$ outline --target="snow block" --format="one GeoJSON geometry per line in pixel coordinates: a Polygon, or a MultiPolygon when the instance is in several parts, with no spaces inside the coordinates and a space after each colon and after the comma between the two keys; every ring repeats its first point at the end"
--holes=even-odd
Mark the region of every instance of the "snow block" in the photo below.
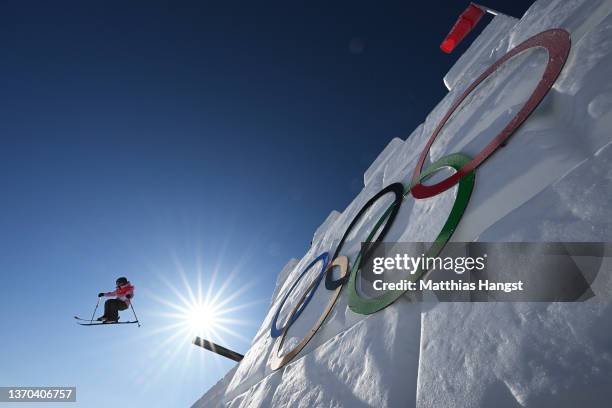
{"type": "Polygon", "coordinates": [[[537,33],[553,28],[563,28],[570,32],[573,44],[578,43],[585,33],[589,31],[611,12],[612,4],[607,0],[539,0],[532,5],[510,33],[509,50],[537,33]]]}
{"type": "Polygon", "coordinates": [[[364,174],[364,187],[371,183],[370,182],[376,178],[382,178],[384,167],[386,163],[396,152],[399,149],[403,142],[400,138],[393,138],[385,148],[378,156],[366,171],[364,174]]]}
{"type": "Polygon", "coordinates": [[[340,215],[340,212],[333,210],[328,216],[325,220],[317,229],[314,234],[313,239],[313,243],[318,242],[323,239],[323,238],[329,231],[340,215]]]}

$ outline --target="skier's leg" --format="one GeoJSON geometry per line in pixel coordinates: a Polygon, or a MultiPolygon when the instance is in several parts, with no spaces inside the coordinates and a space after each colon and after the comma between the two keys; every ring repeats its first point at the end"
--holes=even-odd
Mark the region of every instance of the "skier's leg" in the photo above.
{"type": "Polygon", "coordinates": [[[112,311],[111,310],[113,306],[112,307],[112,303],[113,299],[109,299],[105,301],[104,308],[104,314],[96,319],[99,321],[104,321],[108,320],[108,316],[112,315],[112,311]]]}
{"type": "Polygon", "coordinates": [[[97,320],[105,320],[109,315],[109,311],[112,306],[111,305],[111,299],[109,299],[105,301],[104,308],[104,314],[97,320]]]}
{"type": "Polygon", "coordinates": [[[117,299],[110,299],[105,302],[105,316],[108,321],[117,321],[119,318],[118,311],[120,306],[123,302],[117,299]]]}
{"type": "Polygon", "coordinates": [[[117,320],[119,320],[119,316],[118,311],[122,311],[127,309],[128,307],[128,305],[124,302],[118,299],[116,299],[117,301],[117,320]]]}
{"type": "Polygon", "coordinates": [[[100,317],[96,320],[101,321],[119,321],[119,316],[118,311],[122,311],[127,309],[128,305],[124,302],[119,299],[110,299],[105,302],[104,309],[104,315],[100,317]]]}
{"type": "Polygon", "coordinates": [[[112,302],[109,308],[109,314],[106,315],[108,320],[111,321],[118,321],[119,319],[119,313],[117,312],[125,310],[129,307],[126,303],[119,299],[112,299],[108,302],[112,302]]]}

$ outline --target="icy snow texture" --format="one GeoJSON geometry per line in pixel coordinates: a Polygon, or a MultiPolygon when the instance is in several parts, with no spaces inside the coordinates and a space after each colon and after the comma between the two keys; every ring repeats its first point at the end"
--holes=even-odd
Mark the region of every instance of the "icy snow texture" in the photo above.
{"type": "MultiPolygon", "coordinates": [[[[443,79],[450,91],[406,141],[394,138],[364,174],[364,188],[343,212],[332,212],[314,234],[312,246],[301,260],[291,260],[279,275],[270,309],[243,360],[193,406],[198,407],[556,407],[608,407],[612,397],[612,303],[600,296],[583,303],[557,304],[516,303],[512,304],[426,303],[414,304],[403,298],[381,312],[366,317],[349,311],[344,290],[327,321],[301,353],[284,368],[273,373],[268,364],[273,342],[269,335],[270,322],[281,299],[304,267],[324,250],[333,253],[346,227],[365,202],[383,187],[396,181],[409,182],[417,157],[441,117],[470,82],[507,51],[533,35],[550,28],[561,27],[571,32],[572,48],[566,66],[549,94],[509,141],[477,170],[475,190],[453,241],[612,241],[612,82],[612,0],[538,0],[520,20],[497,16],[443,79]]],[[[458,151],[474,155],[503,127],[530,93],[542,72],[546,52],[535,50],[520,54],[479,87],[451,119],[430,151],[433,159],[458,151]]],[[[389,241],[429,241],[438,233],[457,193],[454,188],[434,198],[423,200],[406,199],[387,237],[389,241]]],[[[299,341],[322,311],[332,293],[319,287],[308,307],[288,332],[285,350],[299,341]]],[[[392,199],[385,196],[358,223],[342,251],[353,262],[363,238],[392,199]]],[[[281,311],[280,325],[319,270],[316,266],[304,277],[281,311]]],[[[602,288],[612,288],[610,276],[597,277],[602,288]]]]}
{"type": "Polygon", "coordinates": [[[460,83],[466,86],[474,80],[494,62],[505,54],[507,50],[509,38],[507,34],[514,25],[519,21],[515,18],[503,15],[497,15],[472,44],[468,50],[461,56],[455,64],[444,77],[444,83],[449,90],[453,89],[460,83]]]}

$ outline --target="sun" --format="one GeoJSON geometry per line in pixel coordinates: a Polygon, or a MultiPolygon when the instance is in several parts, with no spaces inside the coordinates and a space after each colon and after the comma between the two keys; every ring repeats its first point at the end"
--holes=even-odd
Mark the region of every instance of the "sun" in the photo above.
{"type": "Polygon", "coordinates": [[[148,295],[159,303],[164,308],[156,314],[160,317],[165,318],[167,322],[154,331],[158,333],[165,332],[171,333],[168,343],[176,340],[189,344],[196,337],[223,344],[227,343],[226,336],[237,338],[242,342],[249,343],[250,339],[242,335],[242,326],[250,326],[252,322],[243,318],[243,311],[261,303],[263,301],[240,302],[240,298],[249,290],[251,284],[245,283],[238,291],[230,285],[235,279],[232,273],[220,285],[216,281],[217,273],[216,269],[211,275],[208,284],[204,285],[204,273],[200,267],[190,273],[177,262],[177,274],[179,279],[170,280],[161,275],[160,279],[170,292],[163,296],[149,291],[148,295]],[[174,284],[178,281],[184,284],[180,288],[174,284]],[[195,281],[188,279],[189,274],[195,281]]]}
{"type": "Polygon", "coordinates": [[[192,305],[186,312],[184,319],[191,332],[194,334],[205,332],[211,332],[217,330],[219,323],[219,313],[213,305],[204,303],[192,305]]]}
{"type": "MultiPolygon", "coordinates": [[[[250,344],[252,339],[248,333],[259,327],[258,322],[250,318],[251,309],[269,303],[267,298],[253,298],[250,293],[257,281],[242,277],[240,273],[241,269],[237,265],[222,275],[219,265],[206,270],[198,257],[192,267],[186,268],[178,257],[174,257],[176,270],[165,269],[157,271],[158,282],[154,289],[146,290],[147,297],[154,301],[156,310],[150,312],[151,319],[155,319],[143,334],[144,338],[151,338],[150,371],[155,378],[161,378],[162,374],[181,358],[185,370],[193,364],[201,364],[200,369],[207,370],[212,363],[217,368],[226,357],[211,350],[199,346],[196,340],[202,342],[206,341],[221,346],[239,350],[250,344]],[[203,357],[194,359],[194,354],[203,357]],[[238,280],[241,284],[236,287],[238,280]]],[[[216,263],[222,266],[222,260],[216,263]]]]}

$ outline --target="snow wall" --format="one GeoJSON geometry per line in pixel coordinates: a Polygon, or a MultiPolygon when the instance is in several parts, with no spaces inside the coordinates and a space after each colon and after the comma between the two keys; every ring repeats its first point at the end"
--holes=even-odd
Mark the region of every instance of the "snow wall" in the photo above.
{"type": "MultiPolygon", "coordinates": [[[[563,70],[544,99],[510,139],[476,170],[476,182],[468,207],[451,241],[579,241],[612,242],[612,0],[538,0],[520,20],[501,15],[495,17],[443,79],[450,92],[406,140],[393,139],[364,174],[364,188],[343,212],[333,211],[314,234],[312,246],[301,260],[291,260],[279,275],[270,308],[244,359],[195,403],[194,407],[551,407],[609,407],[612,400],[612,303],[599,295],[580,303],[412,303],[402,298],[381,311],[367,316],[353,313],[347,305],[347,291],[344,287],[328,318],[304,349],[289,364],[273,372],[269,358],[275,341],[270,335],[271,322],[280,302],[306,265],[326,250],[332,255],[349,223],[366,202],[385,186],[398,181],[408,186],[421,150],[448,108],[481,73],[510,50],[532,36],[552,28],[563,28],[571,34],[571,48],[563,70]]],[[[525,102],[544,73],[548,51],[536,47],[513,57],[478,87],[449,120],[430,149],[430,162],[459,151],[473,157],[504,127],[525,102]]],[[[430,199],[406,197],[385,241],[431,242],[440,230],[454,201],[456,186],[430,199]]],[[[333,293],[321,283],[299,319],[289,329],[281,353],[291,349],[318,319],[333,293]]],[[[354,228],[342,250],[353,264],[362,242],[391,201],[391,195],[378,201],[354,228]]],[[[317,265],[301,279],[281,309],[279,323],[284,321],[321,268],[317,265]]],[[[599,286],[610,291],[612,280],[603,273],[599,286]]]]}

